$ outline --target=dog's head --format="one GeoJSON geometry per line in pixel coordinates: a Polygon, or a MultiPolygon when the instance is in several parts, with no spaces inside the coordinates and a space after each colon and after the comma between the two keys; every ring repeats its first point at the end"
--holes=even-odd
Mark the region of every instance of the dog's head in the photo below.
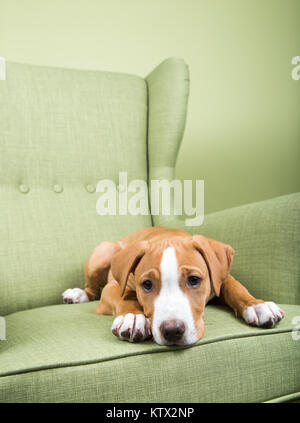
{"type": "Polygon", "coordinates": [[[133,292],[143,309],[145,316],[150,319],[153,337],[158,344],[165,345],[186,345],[193,344],[203,336],[204,330],[203,316],[206,303],[213,294],[219,297],[222,283],[229,273],[233,257],[234,251],[230,246],[199,235],[189,238],[180,238],[155,242],[143,241],[126,247],[114,256],[111,267],[113,275],[120,285],[122,297],[132,298],[133,292]]]}

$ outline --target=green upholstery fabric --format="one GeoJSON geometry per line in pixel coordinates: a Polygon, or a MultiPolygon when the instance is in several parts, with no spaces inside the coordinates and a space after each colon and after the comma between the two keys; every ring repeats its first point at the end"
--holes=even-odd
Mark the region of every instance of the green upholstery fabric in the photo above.
{"type": "Polygon", "coordinates": [[[96,201],[100,194],[93,192],[99,179],[110,179],[118,183],[118,173],[123,170],[128,173],[128,179],[135,178],[147,180],[146,136],[147,132],[147,88],[145,80],[136,76],[105,72],[69,70],[7,63],[7,80],[0,84],[0,236],[2,247],[0,251],[0,316],[19,310],[61,302],[61,294],[66,288],[84,285],[83,267],[92,249],[102,241],[118,239],[145,226],[151,226],[151,216],[99,216],[96,212],[96,201]]]}
{"type": "Polygon", "coordinates": [[[151,341],[133,344],[119,340],[111,334],[110,329],[113,320],[113,316],[99,316],[95,314],[96,302],[77,305],[59,305],[18,312],[7,317],[7,341],[0,344],[0,401],[72,401],[115,402],[154,401],[165,402],[170,401],[197,402],[250,401],[261,402],[300,391],[300,354],[299,341],[292,340],[291,331],[293,327],[291,320],[295,315],[300,315],[300,306],[282,305],[287,315],[274,329],[259,329],[248,326],[241,320],[236,318],[231,310],[224,306],[207,306],[205,317],[206,331],[203,339],[194,346],[187,348],[159,346],[151,341]]]}
{"type": "Polygon", "coordinates": [[[198,228],[187,228],[192,233],[200,233],[204,235],[231,244],[235,250],[235,254],[231,274],[244,284],[255,297],[281,303],[300,304],[300,192],[272,199],[226,210],[205,216],[204,223],[198,228]]]}

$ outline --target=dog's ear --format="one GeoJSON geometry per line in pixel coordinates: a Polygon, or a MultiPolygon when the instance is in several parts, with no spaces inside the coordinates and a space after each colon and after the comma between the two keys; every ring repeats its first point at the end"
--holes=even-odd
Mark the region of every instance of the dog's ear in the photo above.
{"type": "Polygon", "coordinates": [[[124,295],[127,283],[130,273],[134,272],[138,264],[145,253],[148,245],[148,241],[144,241],[135,244],[131,244],[123,249],[122,249],[116,254],[114,256],[112,260],[111,265],[112,274],[115,280],[120,284],[121,290],[121,296],[124,295]]]}
{"type": "Polygon", "coordinates": [[[210,239],[200,235],[194,235],[192,241],[195,248],[200,252],[204,259],[208,268],[211,281],[216,296],[220,296],[221,287],[222,283],[229,273],[232,264],[234,252],[233,248],[229,245],[210,239]]]}

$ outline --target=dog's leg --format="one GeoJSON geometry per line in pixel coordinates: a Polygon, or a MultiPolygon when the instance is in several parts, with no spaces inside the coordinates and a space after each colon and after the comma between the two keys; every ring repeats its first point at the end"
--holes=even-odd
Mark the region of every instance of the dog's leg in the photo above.
{"type": "Polygon", "coordinates": [[[79,303],[91,301],[99,299],[100,295],[100,287],[104,286],[107,282],[107,278],[110,265],[113,255],[120,250],[120,246],[118,242],[103,242],[95,248],[91,254],[85,266],[84,272],[85,280],[85,289],[83,290],[79,288],[67,289],[62,295],[64,303],[79,303]]]}
{"type": "Polygon", "coordinates": [[[241,283],[236,280],[229,274],[222,285],[220,299],[233,309],[236,315],[241,317],[250,325],[267,328],[274,327],[284,316],[284,312],[273,302],[265,302],[262,300],[254,298],[241,283]]]}
{"type": "Polygon", "coordinates": [[[96,312],[98,314],[112,315],[116,316],[111,329],[113,334],[122,340],[126,340],[132,342],[142,341],[151,337],[151,325],[149,319],[144,316],[142,308],[137,300],[134,292],[130,292],[123,297],[121,297],[120,285],[116,281],[112,280],[104,287],[96,312]]]}

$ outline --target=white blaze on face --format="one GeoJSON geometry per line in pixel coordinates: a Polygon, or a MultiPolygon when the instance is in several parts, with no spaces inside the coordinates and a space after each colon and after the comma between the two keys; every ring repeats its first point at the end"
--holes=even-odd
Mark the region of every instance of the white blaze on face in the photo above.
{"type": "Polygon", "coordinates": [[[170,320],[179,320],[184,323],[186,329],[180,344],[190,344],[194,343],[198,340],[197,336],[192,312],[189,300],[179,286],[179,277],[178,264],[174,247],[169,247],[164,250],[160,264],[161,280],[161,289],[154,303],[154,311],[152,329],[152,333],[155,340],[158,344],[162,345],[166,344],[160,332],[160,326],[162,322],[170,320]]]}

